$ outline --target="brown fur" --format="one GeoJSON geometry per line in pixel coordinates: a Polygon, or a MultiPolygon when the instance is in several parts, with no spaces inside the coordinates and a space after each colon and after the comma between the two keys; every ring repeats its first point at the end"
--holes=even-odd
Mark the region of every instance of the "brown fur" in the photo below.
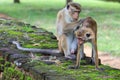
{"type": "Polygon", "coordinates": [[[69,2],[68,5],[69,5],[76,8],[77,9],[81,11],[81,5],[77,3],[69,2]]]}
{"type": "Polygon", "coordinates": [[[75,31],[75,34],[78,40],[78,49],[77,54],[76,67],[77,69],[80,65],[80,58],[81,46],[86,42],[90,42],[92,45],[93,53],[94,57],[93,55],[94,58],[95,66],[98,70],[98,57],[97,42],[97,25],[95,20],[90,17],[87,17],[83,22],[82,26],[78,26],[80,27],[75,31]]]}
{"type": "Polygon", "coordinates": [[[66,57],[71,54],[70,52],[70,48],[72,41],[73,39],[74,41],[74,36],[73,29],[78,25],[81,23],[78,19],[79,18],[79,12],[77,13],[78,15],[77,14],[77,19],[75,20],[74,20],[72,15],[73,15],[71,11],[71,6],[73,10],[74,8],[75,11],[81,11],[81,7],[80,4],[72,2],[70,2],[66,7],[58,12],[57,17],[56,26],[57,24],[57,37],[59,50],[62,52],[64,52],[65,56],[66,57]],[[68,41],[69,39],[67,38],[70,38],[71,41],[70,42],[68,41]]]}

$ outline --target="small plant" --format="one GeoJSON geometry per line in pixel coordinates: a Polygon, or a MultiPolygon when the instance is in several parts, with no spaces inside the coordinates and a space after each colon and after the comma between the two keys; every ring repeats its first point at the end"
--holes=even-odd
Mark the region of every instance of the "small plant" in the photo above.
{"type": "Polygon", "coordinates": [[[29,26],[24,26],[23,28],[22,26],[22,31],[27,32],[34,32],[34,30],[29,26]]]}
{"type": "Polygon", "coordinates": [[[3,71],[2,80],[14,80],[12,79],[19,80],[32,80],[32,78],[31,77],[24,74],[20,71],[15,69],[15,65],[10,65],[12,64],[6,61],[4,65],[1,65],[0,63],[0,69],[4,70],[3,71]]]}

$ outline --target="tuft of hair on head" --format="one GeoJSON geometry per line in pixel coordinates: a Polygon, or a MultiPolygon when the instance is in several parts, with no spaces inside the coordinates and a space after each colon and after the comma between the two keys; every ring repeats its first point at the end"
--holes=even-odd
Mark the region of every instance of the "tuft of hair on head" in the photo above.
{"type": "Polygon", "coordinates": [[[67,8],[68,10],[70,6],[75,7],[75,8],[80,10],[81,12],[81,5],[79,3],[73,2],[69,2],[67,6],[67,8]]]}
{"type": "Polygon", "coordinates": [[[91,17],[87,17],[86,20],[87,22],[92,24],[93,25],[97,25],[96,21],[91,17]]]}

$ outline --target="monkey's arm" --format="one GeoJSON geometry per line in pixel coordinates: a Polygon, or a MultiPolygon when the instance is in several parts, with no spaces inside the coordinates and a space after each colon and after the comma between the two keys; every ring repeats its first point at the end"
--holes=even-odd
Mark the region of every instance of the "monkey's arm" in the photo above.
{"type": "Polygon", "coordinates": [[[82,24],[84,19],[80,19],[80,20],[74,22],[68,23],[66,23],[64,29],[63,27],[63,32],[66,33],[73,31],[76,27],[82,24]]]}

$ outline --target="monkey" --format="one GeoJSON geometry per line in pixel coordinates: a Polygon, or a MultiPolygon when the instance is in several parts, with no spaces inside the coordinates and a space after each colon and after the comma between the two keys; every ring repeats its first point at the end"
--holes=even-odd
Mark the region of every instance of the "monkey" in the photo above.
{"type": "Polygon", "coordinates": [[[46,53],[50,54],[51,53],[63,53],[64,51],[65,57],[66,57],[71,59],[76,57],[75,56],[71,56],[71,54],[74,54],[76,49],[77,49],[77,40],[74,35],[73,32],[74,28],[78,25],[81,24],[81,21],[77,19],[79,19],[79,14],[81,11],[81,5],[77,3],[73,2],[69,2],[67,6],[58,12],[57,17],[56,23],[57,29],[57,36],[59,51],[58,50],[48,49],[39,49],[29,48],[25,48],[21,47],[19,43],[15,41],[12,41],[12,43],[16,45],[19,50],[27,51],[36,52],[40,52],[44,54],[46,53]]]}
{"type": "Polygon", "coordinates": [[[56,25],[57,29],[57,33],[58,47],[60,52],[63,53],[64,53],[65,58],[71,59],[75,59],[75,55],[74,54],[77,50],[77,39],[74,34],[73,32],[74,28],[78,26],[80,23],[81,25],[81,20],[77,20],[79,19],[79,15],[81,11],[81,5],[79,3],[71,2],[67,4],[67,6],[58,12],[57,16],[56,25]]]}
{"type": "Polygon", "coordinates": [[[79,19],[79,14],[81,11],[81,5],[77,3],[73,2],[69,2],[67,6],[58,12],[57,17],[56,23],[57,29],[57,36],[58,44],[59,52],[58,50],[50,49],[39,49],[29,48],[25,48],[21,47],[19,43],[15,41],[12,41],[12,43],[16,45],[19,50],[28,51],[35,52],[39,52],[44,54],[48,54],[55,53],[53,54],[60,53],[64,53],[66,58],[73,59],[75,59],[75,55],[74,54],[76,50],[77,52],[77,39],[74,34],[73,32],[74,28],[80,24],[81,24],[81,20],[77,20],[79,19]]]}
{"type": "Polygon", "coordinates": [[[88,17],[84,19],[83,23],[75,28],[74,32],[77,39],[78,45],[77,56],[75,68],[79,68],[80,64],[80,59],[81,61],[80,55],[81,57],[80,53],[82,52],[82,47],[84,43],[89,42],[91,43],[92,47],[93,56],[93,60],[95,63],[95,68],[98,69],[99,69],[98,66],[98,57],[97,42],[97,25],[96,21],[92,18],[90,17],[88,17]]]}

